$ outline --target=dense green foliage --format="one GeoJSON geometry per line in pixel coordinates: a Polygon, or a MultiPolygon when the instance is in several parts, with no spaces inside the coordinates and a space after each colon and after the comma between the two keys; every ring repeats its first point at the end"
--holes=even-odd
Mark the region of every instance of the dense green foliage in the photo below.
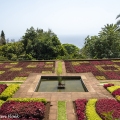
{"type": "MultiPolygon", "coordinates": [[[[79,48],[71,44],[64,44],[62,45],[56,34],[51,31],[50,29],[47,31],[43,31],[43,29],[37,29],[35,30],[32,26],[31,28],[26,30],[26,32],[23,36],[22,39],[16,42],[15,41],[10,43],[4,44],[2,43],[0,47],[0,60],[44,60],[61,59],[73,59],[81,57],[79,53],[79,48]]],[[[1,33],[3,37],[4,38],[5,38],[3,32],[1,33]]]]}
{"type": "Polygon", "coordinates": [[[118,26],[116,25],[111,24],[109,25],[108,23],[107,26],[106,24],[104,28],[101,28],[103,29],[99,32],[98,36],[87,36],[85,40],[85,44],[84,48],[86,55],[90,58],[119,58],[120,56],[120,32],[116,29],[118,29],[118,26]]]}

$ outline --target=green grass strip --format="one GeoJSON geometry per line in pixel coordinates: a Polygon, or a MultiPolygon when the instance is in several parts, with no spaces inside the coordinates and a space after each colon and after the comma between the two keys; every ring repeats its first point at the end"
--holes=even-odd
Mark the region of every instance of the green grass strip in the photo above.
{"type": "Polygon", "coordinates": [[[58,101],[58,116],[57,120],[67,120],[66,109],[66,102],[64,101],[58,101]]]}
{"type": "Polygon", "coordinates": [[[57,74],[58,75],[62,74],[62,62],[60,61],[58,61],[57,74]]]}

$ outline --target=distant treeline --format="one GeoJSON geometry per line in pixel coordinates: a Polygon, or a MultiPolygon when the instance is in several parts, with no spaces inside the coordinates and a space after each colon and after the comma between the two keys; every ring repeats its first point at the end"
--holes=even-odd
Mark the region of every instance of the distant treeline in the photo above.
{"type": "Polygon", "coordinates": [[[67,44],[61,44],[61,43],[56,34],[54,33],[49,29],[47,30],[49,31],[43,31],[43,29],[38,29],[37,27],[36,31],[32,26],[31,28],[26,30],[26,32],[19,41],[15,42],[15,41],[10,42],[5,39],[5,35],[3,30],[2,29],[0,40],[0,60],[46,60],[52,60],[61,59],[65,60],[70,59],[91,59],[114,58],[120,58],[120,29],[118,25],[114,24],[106,24],[102,30],[97,34],[99,35],[91,36],[87,36],[85,39],[84,47],[82,48],[81,49],[76,46],[75,45],[66,43],[67,44]]]}

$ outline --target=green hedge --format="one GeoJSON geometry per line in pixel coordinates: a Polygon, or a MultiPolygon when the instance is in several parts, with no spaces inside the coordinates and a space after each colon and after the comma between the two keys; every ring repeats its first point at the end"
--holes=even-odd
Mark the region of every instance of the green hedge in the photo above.
{"type": "Polygon", "coordinates": [[[44,98],[8,98],[7,101],[12,101],[25,102],[32,102],[30,101],[37,102],[41,102],[45,104],[47,103],[46,99],[44,98]]]}
{"type": "Polygon", "coordinates": [[[5,100],[6,100],[11,97],[12,97],[14,93],[18,90],[19,86],[18,84],[13,84],[9,85],[2,93],[1,92],[0,99],[5,100]]]}
{"type": "Polygon", "coordinates": [[[97,101],[97,99],[89,99],[86,105],[86,112],[87,120],[102,120],[98,114],[97,113],[95,107],[95,105],[97,101]]]}

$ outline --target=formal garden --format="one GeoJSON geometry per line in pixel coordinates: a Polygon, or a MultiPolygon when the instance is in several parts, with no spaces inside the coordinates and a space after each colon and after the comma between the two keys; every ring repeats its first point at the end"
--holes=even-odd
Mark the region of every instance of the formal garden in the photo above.
{"type": "MultiPolygon", "coordinates": [[[[29,119],[34,120],[119,120],[120,118],[120,63],[119,59],[107,60],[76,60],[54,61],[34,61],[4,62],[0,62],[0,119],[5,120],[21,120],[21,119],[25,120],[29,119]],[[58,83],[61,85],[59,82],[62,82],[60,76],[71,76],[69,75],[78,76],[82,76],[82,74],[87,76],[87,78],[81,77],[88,90],[87,92],[49,92],[38,92],[32,91],[32,96],[28,97],[27,95],[28,93],[24,96],[19,91],[23,90],[25,93],[24,84],[32,86],[35,82],[35,78],[34,80],[32,74],[36,75],[47,76],[58,76],[58,83]],[[94,94],[98,94],[96,91],[100,88],[101,89],[100,94],[99,98],[95,98],[94,94]],[[93,77],[93,87],[91,82],[89,82],[89,76],[86,75],[87,73],[91,73],[92,77],[90,75],[90,81],[93,77]],[[86,80],[93,91],[90,91],[84,79],[86,80]],[[72,94],[72,97],[67,96],[66,98],[67,94],[72,94]],[[56,95],[56,98],[51,97],[51,95],[56,95]],[[89,93],[94,95],[90,97],[89,93]],[[35,97],[34,95],[38,94],[39,96],[35,97]],[[82,94],[86,94],[87,96],[82,96],[82,94]],[[19,97],[16,97],[17,93],[21,94],[18,94],[19,97]],[[95,83],[99,83],[99,85],[95,85],[95,83]],[[74,99],[70,99],[75,95],[74,99]],[[111,97],[107,97],[107,95],[110,96],[111,97]],[[71,103],[69,107],[69,102],[71,103]],[[69,110],[72,109],[72,112],[69,110]],[[28,78],[32,77],[32,79],[28,78]],[[95,86],[97,86],[96,88],[95,90],[95,86]],[[104,94],[106,91],[106,95],[104,94]]],[[[65,89],[67,88],[62,88],[65,89]]]]}

